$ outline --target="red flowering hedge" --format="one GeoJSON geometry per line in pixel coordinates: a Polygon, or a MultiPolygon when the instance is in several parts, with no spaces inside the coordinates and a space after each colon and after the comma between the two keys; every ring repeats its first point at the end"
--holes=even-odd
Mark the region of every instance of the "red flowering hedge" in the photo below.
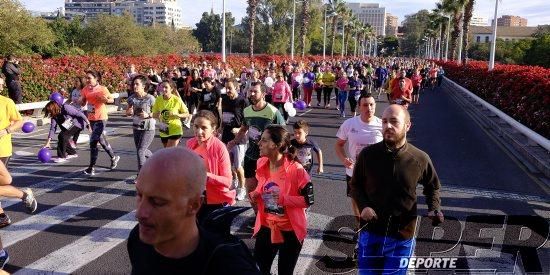
{"type": "MultiPolygon", "coordinates": [[[[120,92],[126,89],[124,76],[129,64],[134,64],[139,73],[144,73],[146,69],[152,67],[160,71],[165,67],[181,66],[183,62],[196,63],[204,61],[213,62],[221,61],[221,54],[211,55],[190,55],[186,56],[176,55],[167,55],[144,57],[137,57],[121,56],[111,57],[94,55],[90,56],[70,56],[48,59],[43,59],[39,57],[28,57],[20,59],[20,67],[22,71],[23,102],[34,102],[46,100],[52,91],[57,91],[62,87],[66,89],[72,87],[76,76],[84,76],[84,70],[94,69],[102,73],[102,83],[112,92],[120,92]]],[[[246,56],[231,55],[227,57],[227,61],[237,74],[242,66],[249,66],[252,59],[258,67],[263,67],[273,60],[280,64],[285,60],[289,60],[288,56],[264,55],[257,55],[250,59],[246,56]]],[[[304,62],[316,60],[321,60],[321,56],[309,56],[303,59],[304,62]]]]}
{"type": "Polygon", "coordinates": [[[493,71],[489,72],[487,63],[482,61],[472,61],[465,65],[458,65],[454,62],[442,62],[441,65],[445,68],[446,76],[477,95],[523,124],[547,138],[550,138],[550,69],[536,66],[508,65],[496,65],[493,71]]]}

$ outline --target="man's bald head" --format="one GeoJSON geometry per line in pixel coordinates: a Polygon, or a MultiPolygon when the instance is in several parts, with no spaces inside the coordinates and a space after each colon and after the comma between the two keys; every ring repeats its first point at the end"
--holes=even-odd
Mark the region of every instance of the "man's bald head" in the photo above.
{"type": "Polygon", "coordinates": [[[205,189],[206,183],[206,169],[203,160],[195,153],[188,149],[176,147],[162,149],[154,153],[152,157],[146,162],[140,171],[140,175],[145,174],[154,175],[157,183],[162,184],[176,185],[181,187],[173,190],[182,191],[182,195],[186,197],[192,197],[198,195],[202,195],[205,189]]]}
{"type": "Polygon", "coordinates": [[[390,117],[390,113],[393,116],[402,116],[405,123],[411,123],[410,114],[407,109],[403,108],[403,106],[401,105],[395,104],[391,104],[384,110],[382,118],[383,117],[390,117]]]}

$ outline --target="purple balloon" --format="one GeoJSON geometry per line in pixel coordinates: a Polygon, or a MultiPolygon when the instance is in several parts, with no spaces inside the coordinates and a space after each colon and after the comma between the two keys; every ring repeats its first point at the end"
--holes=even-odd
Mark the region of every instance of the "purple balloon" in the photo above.
{"type": "Polygon", "coordinates": [[[303,101],[302,100],[298,100],[296,103],[296,109],[301,110],[305,110],[307,108],[307,104],[303,101]]]}
{"type": "Polygon", "coordinates": [[[50,161],[51,159],[51,154],[49,149],[47,148],[42,148],[38,153],[38,158],[42,163],[46,163],[50,161]]]}
{"type": "Polygon", "coordinates": [[[35,129],[35,125],[31,122],[25,122],[22,127],[22,131],[25,133],[29,133],[33,131],[35,129]]]}
{"type": "Polygon", "coordinates": [[[60,93],[56,92],[50,95],[50,100],[53,101],[57,102],[60,105],[62,105],[64,100],[63,97],[60,93]]]}

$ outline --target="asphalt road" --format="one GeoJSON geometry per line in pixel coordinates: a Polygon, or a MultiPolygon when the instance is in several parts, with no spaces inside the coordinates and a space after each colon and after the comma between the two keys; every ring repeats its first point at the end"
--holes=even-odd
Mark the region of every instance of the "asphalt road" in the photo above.
{"type": "MultiPolygon", "coordinates": [[[[547,186],[534,175],[529,174],[522,164],[518,161],[472,120],[468,113],[460,108],[444,90],[424,91],[421,97],[421,104],[410,107],[413,124],[409,137],[410,142],[428,153],[432,159],[443,185],[442,203],[447,222],[435,230],[426,219],[419,218],[415,256],[457,257],[460,265],[454,269],[439,270],[438,274],[458,273],[499,272],[510,273],[538,271],[542,274],[549,274],[550,245],[547,241],[550,215],[550,197],[547,186]],[[521,231],[522,226],[535,229],[521,231]]],[[[14,156],[9,167],[16,187],[32,187],[40,205],[35,215],[26,214],[21,203],[15,200],[3,199],[1,204],[12,219],[12,225],[0,230],[3,243],[12,258],[5,270],[20,273],[128,274],[131,270],[127,256],[125,239],[135,224],[134,213],[134,186],[130,184],[136,173],[137,162],[131,132],[131,121],[120,114],[112,114],[109,121],[109,140],[116,153],[123,157],[116,170],[108,171],[108,155],[101,150],[96,177],[87,177],[81,173],[88,163],[89,151],[87,144],[80,144],[78,149],[80,157],[61,164],[41,164],[36,158],[36,153],[44,142],[48,127],[39,127],[31,134],[16,134],[14,138],[14,156]]],[[[314,108],[300,113],[291,122],[299,118],[306,119],[312,127],[310,135],[321,145],[325,158],[325,174],[313,176],[316,203],[308,210],[309,236],[305,241],[295,274],[339,274],[356,272],[350,259],[354,247],[351,230],[354,221],[351,215],[350,201],[345,195],[344,169],[334,154],[335,133],[343,121],[336,111],[314,108]]],[[[236,219],[232,227],[234,234],[242,238],[252,248],[253,240],[244,224],[253,215],[249,210],[236,219]]],[[[426,213],[421,186],[418,190],[420,214],[426,213]]],[[[379,116],[388,103],[381,100],[376,108],[379,116]]],[[[151,147],[153,151],[161,147],[160,139],[156,139],[151,147]]],[[[185,131],[185,138],[191,135],[190,129],[185,131]]]]}

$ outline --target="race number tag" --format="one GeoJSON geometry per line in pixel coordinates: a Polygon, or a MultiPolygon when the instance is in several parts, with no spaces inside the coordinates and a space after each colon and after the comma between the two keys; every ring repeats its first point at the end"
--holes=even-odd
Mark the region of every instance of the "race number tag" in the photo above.
{"type": "Polygon", "coordinates": [[[222,119],[223,123],[228,124],[232,122],[235,116],[233,113],[229,112],[223,112],[222,115],[222,119]]]}
{"type": "Polygon", "coordinates": [[[73,124],[72,119],[66,119],[61,125],[64,129],[68,130],[73,127],[73,124]]]}

